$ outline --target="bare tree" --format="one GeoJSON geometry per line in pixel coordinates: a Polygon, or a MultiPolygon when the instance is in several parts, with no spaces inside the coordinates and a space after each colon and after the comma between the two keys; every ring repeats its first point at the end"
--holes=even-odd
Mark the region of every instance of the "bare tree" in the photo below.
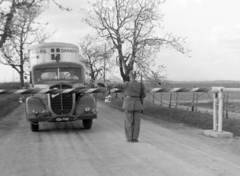
{"type": "Polygon", "coordinates": [[[110,44],[104,41],[100,41],[99,39],[94,36],[87,35],[80,39],[80,41],[79,45],[81,62],[85,65],[86,69],[89,73],[90,78],[93,83],[99,75],[101,73],[103,73],[104,77],[104,82],[105,80],[105,72],[109,70],[112,66],[113,65],[110,60],[110,58],[113,52],[112,47],[110,44]]]}
{"type": "Polygon", "coordinates": [[[51,1],[56,5],[62,10],[70,11],[71,10],[70,8],[66,8],[59,4],[54,0],[0,0],[0,48],[2,48],[3,44],[8,40],[9,40],[14,37],[18,29],[19,28],[15,28],[15,23],[18,23],[19,17],[23,8],[27,8],[29,9],[33,8],[37,6],[46,7],[48,6],[49,1],[51,1]]]}
{"type": "Polygon", "coordinates": [[[98,0],[94,3],[90,3],[92,10],[88,14],[84,20],[97,31],[100,36],[111,40],[117,51],[118,55],[117,59],[121,76],[124,81],[129,81],[129,72],[133,69],[135,65],[141,70],[151,70],[149,63],[154,63],[153,55],[161,50],[159,49],[164,46],[168,46],[183,54],[190,52],[181,45],[185,40],[185,38],[174,36],[171,34],[165,34],[161,36],[155,34],[156,29],[162,29],[161,23],[164,15],[161,13],[160,6],[166,0],[98,0]]]}
{"type": "MultiPolygon", "coordinates": [[[[20,76],[21,87],[24,87],[24,74],[29,60],[27,51],[27,47],[33,43],[34,42],[39,40],[38,34],[40,30],[42,34],[43,32],[43,28],[39,23],[35,23],[38,16],[42,11],[42,6],[40,5],[41,6],[35,5],[37,6],[31,6],[30,8],[26,6],[22,6],[18,10],[18,14],[15,18],[16,20],[12,24],[14,27],[14,37],[10,38],[3,45],[1,49],[1,56],[0,63],[6,65],[10,66],[18,72],[20,76]]],[[[46,39],[52,35],[45,33],[45,35],[41,35],[41,41],[43,40],[42,36],[46,39]]]]}
{"type": "Polygon", "coordinates": [[[33,6],[39,5],[40,4],[36,1],[34,0],[11,0],[13,1],[7,0],[4,0],[0,1],[1,16],[0,21],[1,22],[0,27],[0,49],[6,41],[14,36],[18,29],[14,28],[16,27],[15,24],[18,23],[19,17],[19,16],[21,13],[23,8],[30,8],[33,6]]]}

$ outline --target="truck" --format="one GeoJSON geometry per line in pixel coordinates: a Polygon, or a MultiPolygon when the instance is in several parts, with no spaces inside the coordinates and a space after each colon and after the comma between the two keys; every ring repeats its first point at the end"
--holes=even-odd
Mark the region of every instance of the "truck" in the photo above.
{"type": "MultiPolygon", "coordinates": [[[[29,47],[30,80],[30,84],[32,85],[32,89],[47,90],[54,89],[52,90],[61,89],[83,89],[87,87],[85,80],[85,71],[84,66],[80,63],[79,50],[78,46],[70,43],[50,42],[52,43],[43,43],[29,47]]],[[[30,124],[31,131],[35,132],[39,131],[39,123],[44,122],[67,122],[71,121],[82,120],[83,128],[88,129],[92,128],[93,119],[97,118],[98,110],[96,106],[96,101],[93,94],[85,93],[65,93],[32,94],[26,98],[25,102],[26,110],[26,117],[30,124]]]]}

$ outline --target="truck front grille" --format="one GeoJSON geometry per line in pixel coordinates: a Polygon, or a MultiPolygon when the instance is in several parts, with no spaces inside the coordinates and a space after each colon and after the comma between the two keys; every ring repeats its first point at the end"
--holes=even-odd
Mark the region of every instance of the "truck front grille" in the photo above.
{"type": "MultiPolygon", "coordinates": [[[[50,94],[50,102],[51,108],[54,113],[58,115],[64,114],[68,114],[72,109],[73,103],[73,94],[71,93],[64,94],[58,93],[60,94],[50,94]]],[[[56,85],[49,88],[52,89],[69,89],[73,87],[66,85],[56,85]]]]}

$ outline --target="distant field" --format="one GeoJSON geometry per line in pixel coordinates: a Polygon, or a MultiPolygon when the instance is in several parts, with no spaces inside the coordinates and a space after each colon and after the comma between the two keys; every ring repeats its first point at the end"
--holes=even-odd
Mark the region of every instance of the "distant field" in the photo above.
{"type": "MultiPolygon", "coordinates": [[[[188,88],[201,87],[206,88],[217,87],[234,88],[240,88],[240,81],[207,81],[197,82],[193,82],[189,81],[191,82],[172,82],[171,85],[169,85],[167,86],[188,88]]],[[[240,102],[240,92],[228,92],[229,100],[239,100],[240,102]]],[[[200,99],[204,100],[205,99],[209,99],[209,97],[213,97],[212,93],[204,94],[198,93],[198,95],[202,95],[200,97],[200,99]]],[[[226,92],[225,95],[226,97],[226,92]]]]}
{"type": "Polygon", "coordinates": [[[240,88],[240,81],[195,81],[197,82],[193,81],[173,81],[169,84],[164,86],[169,87],[182,87],[186,88],[187,86],[187,88],[200,87],[207,87],[205,88],[212,87],[221,87],[219,86],[225,87],[240,88]]]}
{"type": "Polygon", "coordinates": [[[20,89],[20,83],[18,82],[10,83],[12,82],[9,82],[5,83],[0,83],[0,89],[20,89]]]}

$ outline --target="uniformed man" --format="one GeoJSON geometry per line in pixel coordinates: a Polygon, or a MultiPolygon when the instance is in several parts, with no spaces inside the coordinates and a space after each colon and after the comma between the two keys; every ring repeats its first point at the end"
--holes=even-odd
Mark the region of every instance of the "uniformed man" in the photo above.
{"type": "Polygon", "coordinates": [[[136,81],[137,74],[136,71],[131,70],[129,74],[130,80],[130,82],[126,82],[122,84],[120,84],[114,85],[114,88],[118,88],[124,90],[125,97],[124,100],[122,108],[125,110],[126,117],[125,120],[125,132],[126,138],[128,142],[138,142],[138,140],[140,129],[141,112],[143,108],[143,103],[142,105],[141,98],[146,98],[146,94],[144,84],[136,81]]]}

